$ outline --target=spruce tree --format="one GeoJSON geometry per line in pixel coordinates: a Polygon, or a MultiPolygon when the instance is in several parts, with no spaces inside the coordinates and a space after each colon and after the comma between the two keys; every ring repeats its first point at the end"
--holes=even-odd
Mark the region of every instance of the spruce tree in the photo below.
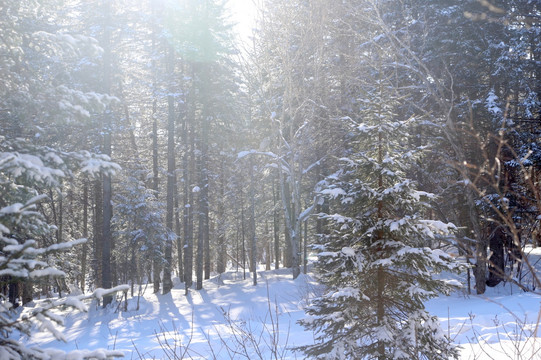
{"type": "Polygon", "coordinates": [[[448,232],[455,226],[427,218],[428,201],[434,195],[416,190],[416,183],[407,177],[408,168],[422,150],[411,146],[409,131],[418,124],[413,118],[399,118],[395,111],[397,104],[392,82],[383,77],[381,72],[373,70],[365,75],[368,80],[363,97],[358,104],[360,110],[358,118],[343,118],[350,130],[351,153],[341,160],[342,168],[327,179],[323,194],[331,199],[338,211],[325,215],[331,230],[330,234],[322,237],[317,265],[318,278],[326,287],[325,293],[314,300],[307,310],[308,316],[299,322],[308,329],[316,331],[316,344],[300,348],[309,356],[320,359],[409,359],[413,358],[446,359],[457,357],[457,351],[441,330],[438,319],[424,310],[424,301],[451,290],[450,284],[432,277],[438,272],[452,270],[454,266],[452,259],[444,252],[430,247],[431,240],[448,232]]]}

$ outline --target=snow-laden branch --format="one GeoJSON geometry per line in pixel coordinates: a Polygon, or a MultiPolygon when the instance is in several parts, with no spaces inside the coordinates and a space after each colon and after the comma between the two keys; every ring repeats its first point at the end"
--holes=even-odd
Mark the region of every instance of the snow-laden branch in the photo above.
{"type": "Polygon", "coordinates": [[[271,158],[276,162],[267,166],[279,168],[278,167],[278,163],[282,164],[281,165],[282,170],[289,174],[291,173],[289,164],[283,158],[272,152],[266,151],[268,152],[255,150],[251,149],[253,150],[242,151],[237,154],[237,159],[241,159],[247,156],[252,155],[259,155],[266,156],[271,158]]]}
{"type": "Polygon", "coordinates": [[[326,157],[326,155],[315,162],[311,164],[302,171],[302,175],[304,175],[311,171],[314,168],[318,166],[320,166],[322,159],[323,161],[326,157]]]}

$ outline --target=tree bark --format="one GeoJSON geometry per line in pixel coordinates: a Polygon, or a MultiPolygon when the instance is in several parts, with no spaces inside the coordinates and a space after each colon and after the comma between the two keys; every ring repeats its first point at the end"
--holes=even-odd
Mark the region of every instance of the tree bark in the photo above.
{"type": "MultiPolygon", "coordinates": [[[[103,244],[101,261],[102,263],[102,287],[106,288],[110,288],[112,284],[112,277],[111,254],[113,246],[113,240],[111,231],[112,207],[112,186],[111,175],[107,174],[103,174],[102,178],[103,182],[103,236],[102,240],[103,244]]],[[[103,76],[102,80],[104,93],[108,94],[111,92],[112,66],[112,53],[111,34],[112,14],[111,3],[105,0],[103,3],[104,27],[103,38],[100,45],[103,47],[103,76]]],[[[103,153],[111,158],[112,144],[112,133],[113,115],[110,109],[107,109],[104,114],[103,139],[103,153]]],[[[103,306],[105,307],[112,302],[112,295],[103,297],[103,306]]]]}
{"type": "MultiPolygon", "coordinates": [[[[165,243],[164,256],[163,279],[163,294],[169,293],[172,288],[172,248],[174,235],[174,208],[176,189],[176,175],[175,152],[175,105],[173,95],[168,95],[167,99],[168,103],[168,135],[167,158],[167,188],[166,211],[166,222],[167,238],[165,243]]],[[[166,64],[167,69],[166,72],[172,76],[174,72],[174,50],[169,46],[166,64]]]]}
{"type": "Polygon", "coordinates": [[[103,250],[103,199],[102,184],[101,180],[94,180],[94,213],[93,236],[93,245],[94,243],[93,255],[94,286],[97,288],[102,288],[102,262],[101,262],[103,250]]]}
{"type": "MultiPolygon", "coordinates": [[[[159,182],[159,174],[158,167],[159,169],[158,156],[158,135],[157,112],[157,101],[154,99],[153,106],[153,111],[152,115],[153,119],[152,143],[153,161],[153,175],[152,188],[154,192],[154,196],[158,198],[159,182]]],[[[152,240],[153,247],[152,252],[152,272],[153,292],[157,294],[160,290],[160,284],[161,280],[160,276],[162,268],[162,264],[161,245],[158,241],[156,236],[150,235],[155,237],[152,240]]]]}
{"type": "Polygon", "coordinates": [[[254,171],[254,167],[252,161],[250,161],[250,196],[251,200],[250,205],[250,225],[251,247],[251,261],[250,263],[253,281],[253,285],[256,286],[257,284],[257,240],[256,231],[255,208],[255,188],[254,171]]]}
{"type": "Polygon", "coordinates": [[[81,271],[80,286],[83,293],[85,292],[86,277],[87,265],[88,239],[88,182],[86,180],[84,181],[83,190],[83,238],[87,239],[87,241],[83,245],[81,256],[81,271]]]}
{"type": "Polygon", "coordinates": [[[186,296],[193,283],[193,207],[194,201],[193,196],[193,192],[190,187],[192,181],[190,174],[194,173],[193,169],[194,147],[194,140],[193,129],[190,137],[191,124],[190,119],[194,122],[195,116],[195,106],[193,96],[195,89],[193,86],[190,97],[190,101],[188,101],[189,113],[184,123],[183,139],[186,149],[183,157],[184,179],[184,207],[183,211],[184,231],[184,272],[185,292],[186,296]]]}
{"type": "Polygon", "coordinates": [[[275,183],[273,180],[273,227],[274,243],[275,265],[275,269],[279,269],[280,265],[280,245],[279,222],[280,218],[277,203],[277,196],[275,187],[275,183]]]}
{"type": "Polygon", "coordinates": [[[179,205],[179,201],[178,186],[175,186],[175,234],[177,251],[178,265],[178,275],[180,279],[183,279],[184,270],[183,257],[183,248],[182,239],[180,235],[181,233],[180,210],[179,205]]]}
{"type": "Polygon", "coordinates": [[[216,228],[217,232],[217,245],[218,249],[217,258],[217,271],[219,274],[224,273],[226,269],[227,259],[227,248],[225,232],[226,227],[225,226],[225,209],[224,205],[225,199],[225,179],[224,164],[220,168],[220,197],[221,198],[217,199],[218,203],[217,224],[216,228]]]}

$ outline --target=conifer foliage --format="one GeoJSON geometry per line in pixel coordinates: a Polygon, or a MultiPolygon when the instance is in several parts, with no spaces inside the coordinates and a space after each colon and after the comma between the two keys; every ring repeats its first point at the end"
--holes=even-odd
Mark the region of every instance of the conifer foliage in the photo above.
{"type": "Polygon", "coordinates": [[[458,353],[440,328],[439,321],[425,311],[423,302],[439,293],[447,293],[451,288],[445,281],[434,279],[434,273],[454,269],[452,259],[441,250],[433,250],[429,246],[431,240],[448,233],[454,225],[428,219],[426,215],[427,201],[432,194],[416,190],[416,183],[407,177],[407,166],[422,152],[408,143],[408,130],[417,123],[414,119],[400,119],[394,112],[392,98],[383,96],[389,86],[388,82],[374,80],[375,85],[359,105],[361,110],[358,119],[344,118],[351,130],[353,145],[349,157],[340,159],[343,167],[328,178],[326,188],[321,192],[335,202],[336,213],[323,215],[330,221],[331,233],[322,238],[322,243],[316,246],[319,251],[318,272],[320,281],[327,287],[324,295],[315,299],[307,311],[308,316],[300,322],[308,329],[315,330],[316,344],[302,348],[311,357],[322,359],[410,359],[414,358],[445,359],[456,357],[458,353]]]}
{"type": "MultiPolygon", "coordinates": [[[[35,146],[22,139],[10,139],[0,135],[0,279],[11,286],[23,285],[23,304],[32,301],[32,286],[49,278],[64,277],[65,273],[47,262],[48,255],[68,250],[87,240],[82,239],[41,246],[39,240],[53,237],[55,229],[38,210],[38,204],[48,198],[39,191],[44,187],[49,187],[57,191],[61,180],[77,170],[89,176],[97,176],[101,171],[110,173],[118,169],[118,165],[110,162],[108,157],[83,152],[77,153],[63,153],[47,147],[35,146]]],[[[93,294],[76,296],[42,302],[35,306],[27,306],[22,311],[16,310],[20,306],[16,290],[10,292],[10,299],[0,295],[0,359],[40,359],[63,358],[70,355],[60,351],[53,351],[26,347],[9,337],[14,331],[30,334],[35,324],[41,329],[52,333],[57,339],[65,340],[61,332],[56,329],[55,324],[63,324],[63,318],[51,310],[65,306],[84,310],[88,308],[81,300],[97,298],[125,289],[122,287],[109,290],[97,289],[93,294]]],[[[97,351],[80,351],[71,355],[81,358],[101,358],[121,356],[119,351],[95,350],[97,351]]]]}

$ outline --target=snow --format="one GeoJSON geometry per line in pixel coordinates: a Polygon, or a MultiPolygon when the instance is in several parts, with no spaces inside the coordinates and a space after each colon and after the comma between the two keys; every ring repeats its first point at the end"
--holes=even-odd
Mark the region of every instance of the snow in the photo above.
{"type": "Polygon", "coordinates": [[[98,176],[102,171],[109,175],[113,175],[122,168],[117,164],[111,161],[110,157],[106,155],[102,154],[91,154],[87,152],[81,152],[81,157],[83,157],[81,164],[81,172],[93,177],[98,176]]]}
{"type": "Polygon", "coordinates": [[[335,199],[340,196],[344,196],[347,194],[346,193],[342,188],[336,187],[334,188],[328,188],[321,191],[321,194],[329,196],[331,199],[335,199]]]}
{"type": "Polygon", "coordinates": [[[99,288],[95,290],[94,289],[93,296],[98,299],[102,299],[105,296],[114,294],[118,292],[125,292],[129,290],[131,288],[127,285],[120,285],[109,289],[105,289],[99,288]]]}
{"type": "MultiPolygon", "coordinates": [[[[136,310],[137,296],[129,297],[128,311],[121,311],[117,303],[105,310],[91,302],[87,312],[68,312],[63,325],[59,328],[67,342],[56,340],[51,334],[39,333],[29,338],[20,336],[25,345],[46,348],[48,353],[71,354],[66,359],[79,359],[98,348],[122,352],[126,359],[158,359],[171,357],[172,348],[178,356],[186,350],[185,358],[202,359],[230,359],[228,348],[248,352],[248,356],[240,356],[237,358],[260,358],[255,354],[258,346],[264,359],[272,358],[271,344],[275,341],[284,352],[284,359],[304,358],[301,353],[296,353],[290,348],[312,343],[314,336],[295,322],[305,317],[303,308],[316,293],[320,293],[321,289],[310,275],[302,274],[293,281],[289,269],[266,271],[259,267],[259,283],[254,287],[248,273],[245,280],[242,272],[229,271],[204,282],[204,290],[198,291],[190,290],[189,296],[184,296],[184,284],[177,284],[169,295],[153,294],[151,284],[139,301],[139,310],[136,310]]],[[[528,359],[539,347],[532,336],[539,315],[541,298],[538,294],[522,292],[508,284],[495,288],[490,288],[484,296],[466,295],[461,289],[448,297],[438,297],[427,302],[427,310],[440,319],[445,334],[462,347],[460,359],[516,358],[516,349],[521,349],[528,359]]],[[[354,288],[345,288],[335,293],[335,297],[354,296],[358,290],[354,288]]],[[[375,331],[380,339],[388,337],[388,331],[383,327],[375,331]]],[[[84,309],[77,297],[65,300],[84,309]]],[[[353,249],[344,247],[342,253],[352,255],[353,249]]],[[[97,289],[93,295],[104,295],[105,290],[97,289]]],[[[410,293],[415,294],[419,290],[412,288],[410,293]]],[[[125,291],[127,287],[122,287],[117,291],[125,291]]]]}
{"type": "Polygon", "coordinates": [[[13,204],[8,206],[0,209],[0,214],[15,214],[20,213],[22,208],[23,208],[23,204],[19,203],[15,203],[13,204]]]}
{"type": "Polygon", "coordinates": [[[2,233],[6,234],[10,233],[9,227],[8,229],[6,226],[5,226],[1,224],[0,225],[0,236],[2,233]]]}
{"type": "Polygon", "coordinates": [[[14,178],[17,178],[23,176],[31,181],[42,182],[49,184],[54,184],[56,178],[65,176],[64,172],[58,169],[51,168],[45,165],[41,159],[35,155],[12,152],[0,152],[0,170],[9,172],[14,178]]]}
{"type": "Polygon", "coordinates": [[[485,101],[485,104],[488,111],[494,115],[498,115],[502,113],[502,109],[498,106],[498,100],[499,100],[493,89],[491,89],[485,101]]]}
{"type": "Polygon", "coordinates": [[[342,253],[347,256],[351,257],[355,257],[356,255],[355,250],[350,247],[343,247],[342,249],[342,253]]]}
{"type": "Polygon", "coordinates": [[[57,276],[65,276],[65,274],[63,271],[53,268],[49,267],[49,268],[35,270],[29,273],[28,276],[32,279],[37,279],[48,276],[54,277],[57,276]]]}
{"type": "MultiPolygon", "coordinates": [[[[171,344],[176,344],[179,353],[189,344],[188,358],[205,359],[210,352],[208,338],[218,359],[230,359],[221,338],[231,347],[239,347],[233,336],[244,329],[257,336],[261,333],[260,346],[265,358],[271,358],[271,350],[265,346],[275,340],[284,347],[302,345],[310,342],[313,336],[304,332],[295,322],[305,315],[302,309],[314,286],[311,276],[302,275],[296,280],[292,280],[289,268],[272,271],[259,271],[259,285],[254,287],[249,276],[244,281],[242,272],[231,271],[204,282],[204,290],[198,291],[191,290],[188,296],[184,296],[184,284],[179,284],[168,295],[154,295],[150,284],[139,302],[139,311],[136,311],[137,296],[129,298],[128,311],[116,311],[118,304],[106,309],[90,305],[88,313],[76,311],[67,314],[64,326],[60,327],[67,342],[58,341],[50,334],[40,333],[21,340],[30,346],[35,346],[67,352],[83,348],[91,350],[97,348],[121,350],[127,359],[139,359],[137,352],[144,354],[144,358],[166,358],[166,353],[159,344],[166,339],[171,344]],[[269,334],[265,329],[273,329],[277,330],[269,334]],[[295,335],[291,329],[296,329],[295,335]]],[[[246,341],[246,345],[255,357],[255,344],[246,341]]],[[[294,353],[289,349],[287,358],[294,358],[294,353]]],[[[99,289],[94,295],[103,295],[99,289]]]]}
{"type": "Polygon", "coordinates": [[[351,287],[344,287],[333,293],[332,292],[331,298],[349,297],[354,298],[358,298],[360,293],[359,289],[358,289],[351,287]]]}

